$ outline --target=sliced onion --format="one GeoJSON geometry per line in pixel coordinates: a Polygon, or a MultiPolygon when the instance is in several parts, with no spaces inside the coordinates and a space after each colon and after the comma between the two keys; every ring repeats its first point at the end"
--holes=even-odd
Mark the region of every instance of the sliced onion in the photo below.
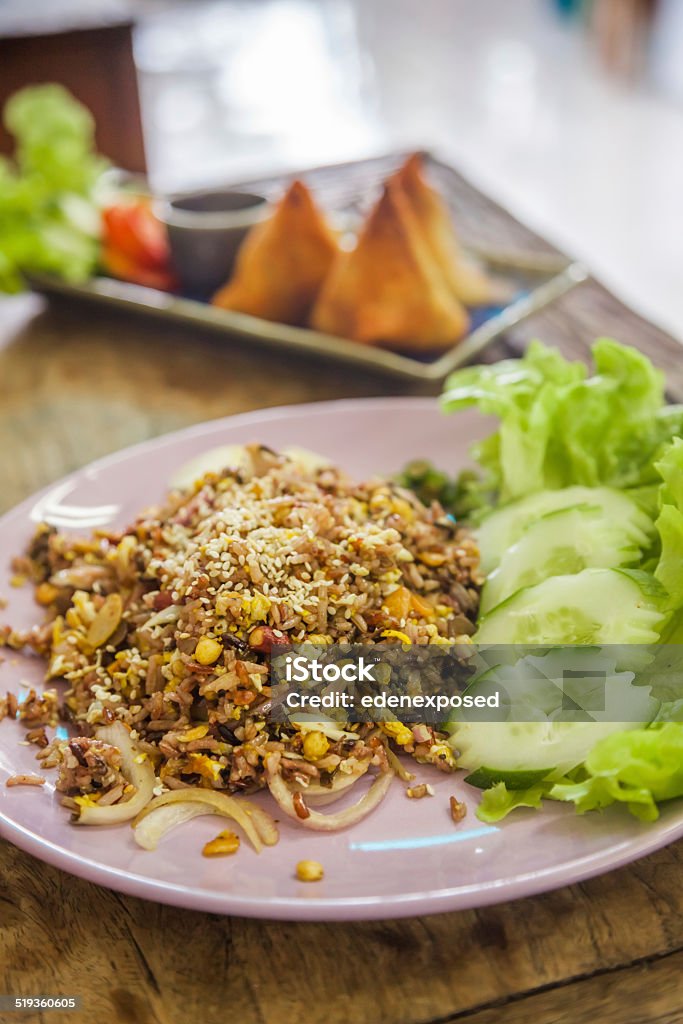
{"type": "MultiPolygon", "coordinates": [[[[220,815],[220,811],[210,803],[186,800],[171,802],[152,808],[141,816],[134,828],[134,837],[139,846],[151,851],[155,850],[159,842],[169,831],[192,818],[204,815],[220,815]]],[[[270,815],[259,807],[243,799],[240,803],[242,808],[252,820],[255,828],[265,846],[273,846],[278,842],[279,834],[276,824],[270,815]]]]}
{"type": "Polygon", "coordinates": [[[369,768],[369,760],[359,766],[353,772],[336,774],[331,786],[326,787],[316,783],[312,783],[307,786],[296,785],[292,790],[301,792],[307,804],[311,803],[317,806],[323,806],[331,803],[341,798],[347,791],[369,768]]]}
{"type": "Polygon", "coordinates": [[[120,751],[122,760],[121,771],[127,781],[136,787],[134,795],[127,801],[101,807],[96,805],[81,807],[79,817],[75,820],[75,824],[84,825],[105,825],[114,824],[129,820],[139,814],[152,798],[155,781],[155,774],[148,757],[138,763],[137,759],[140,755],[133,742],[126,726],[120,722],[116,722],[111,725],[99,728],[95,734],[96,739],[115,747],[120,751]]]}
{"type": "Polygon", "coordinates": [[[264,845],[269,846],[273,846],[277,844],[279,840],[279,832],[276,822],[269,813],[259,806],[247,800],[242,800],[241,805],[252,820],[255,827],[264,845]]]}
{"type": "Polygon", "coordinates": [[[217,791],[206,789],[192,789],[186,788],[165,793],[153,799],[141,812],[133,823],[135,828],[146,817],[158,808],[171,804],[187,802],[200,804],[213,809],[213,813],[232,819],[238,823],[257,852],[261,851],[263,844],[258,830],[240,800],[217,791]]]}
{"type": "Polygon", "coordinates": [[[324,814],[308,808],[308,817],[302,818],[298,815],[294,803],[294,794],[277,770],[279,758],[271,757],[266,760],[266,775],[270,792],[283,812],[303,827],[318,831],[336,831],[358,822],[374,809],[382,800],[388,791],[394,776],[392,772],[383,772],[379,774],[366,794],[354,806],[333,814],[324,814]]]}
{"type": "Polygon", "coordinates": [[[389,747],[385,747],[387,758],[390,765],[395,774],[403,781],[409,782],[415,779],[415,774],[409,771],[402,763],[400,759],[389,747]]]}
{"type": "Polygon", "coordinates": [[[155,850],[161,838],[174,828],[184,822],[200,815],[215,814],[215,810],[209,805],[186,801],[178,804],[169,804],[155,809],[141,820],[134,828],[134,837],[139,846],[150,851],[155,850]]]}

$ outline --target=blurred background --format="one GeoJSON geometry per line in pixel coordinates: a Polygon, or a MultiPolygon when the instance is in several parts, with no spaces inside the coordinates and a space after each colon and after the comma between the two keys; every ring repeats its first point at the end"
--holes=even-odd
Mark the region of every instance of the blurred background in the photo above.
{"type": "Polygon", "coordinates": [[[120,166],[148,173],[155,188],[169,191],[418,146],[434,149],[560,247],[581,258],[627,302],[683,339],[683,240],[683,3],[677,0],[0,0],[0,103],[22,84],[61,80],[96,113],[100,148],[120,166]]]}

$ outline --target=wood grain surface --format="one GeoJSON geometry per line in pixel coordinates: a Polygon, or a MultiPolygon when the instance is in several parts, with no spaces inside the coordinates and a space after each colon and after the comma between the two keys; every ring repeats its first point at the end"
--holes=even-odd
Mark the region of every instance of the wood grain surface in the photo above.
{"type": "MultiPolygon", "coordinates": [[[[672,1024],[683,1020],[683,844],[674,845],[632,866],[588,882],[531,899],[480,910],[422,918],[354,924],[290,924],[215,917],[126,897],[71,877],[5,844],[0,844],[0,994],[81,995],[85,1012],[0,1019],[97,1021],[106,1024],[175,1024],[188,1021],[273,1024],[296,1019],[312,1024],[448,1024],[455,1021],[553,1024],[672,1024]]],[[[6,508],[68,471],[122,446],[199,421],[255,408],[331,398],[406,392],[396,382],[274,355],[84,307],[59,304],[49,307],[32,295],[0,302],[0,508],[6,508]]],[[[486,356],[491,359],[520,352],[532,336],[557,344],[568,354],[585,355],[594,336],[608,333],[648,351],[667,372],[671,396],[683,398],[683,363],[679,344],[630,312],[592,280],[528,322],[486,356]]],[[[545,245],[446,169],[438,169],[469,238],[483,243],[538,248],[545,245]]],[[[324,170],[318,179],[333,204],[340,176],[324,170]]]]}

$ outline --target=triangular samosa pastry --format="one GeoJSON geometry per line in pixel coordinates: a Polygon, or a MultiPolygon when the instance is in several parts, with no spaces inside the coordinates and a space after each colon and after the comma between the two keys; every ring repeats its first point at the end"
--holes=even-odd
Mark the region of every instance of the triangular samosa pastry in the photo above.
{"type": "Polygon", "coordinates": [[[362,229],[355,248],[339,256],[324,284],[313,311],[311,325],[318,330],[363,342],[411,350],[447,348],[463,336],[470,325],[467,312],[450,291],[427,246],[406,197],[395,182],[389,182],[362,229]]]}
{"type": "Polygon", "coordinates": [[[412,155],[394,176],[407,196],[428,245],[454,295],[465,305],[473,307],[496,303],[501,297],[501,289],[483,270],[467,259],[459,244],[447,205],[437,191],[429,184],[424,175],[422,157],[417,153],[412,155]]]}
{"type": "Polygon", "coordinates": [[[305,322],[322,284],[339,249],[336,236],[317,207],[309,190],[301,181],[294,181],[274,209],[268,219],[252,228],[240,247],[232,277],[215,295],[212,302],[219,307],[286,324],[299,325],[305,322]]]}

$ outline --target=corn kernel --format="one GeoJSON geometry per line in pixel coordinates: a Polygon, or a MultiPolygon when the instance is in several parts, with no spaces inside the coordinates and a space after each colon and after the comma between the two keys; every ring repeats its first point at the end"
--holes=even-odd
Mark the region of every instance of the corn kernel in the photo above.
{"type": "Polygon", "coordinates": [[[192,773],[196,773],[210,782],[214,782],[218,780],[223,767],[219,762],[206,755],[192,752],[188,758],[187,770],[192,773]]]}
{"type": "Polygon", "coordinates": [[[67,610],[65,618],[67,625],[74,629],[79,629],[82,624],[77,611],[73,606],[67,610]]]}
{"type": "Polygon", "coordinates": [[[410,644],[411,641],[407,634],[401,631],[390,629],[382,631],[381,636],[384,638],[394,638],[399,640],[405,644],[410,644]]]}
{"type": "Polygon", "coordinates": [[[73,798],[75,803],[81,808],[97,806],[98,794],[87,794],[85,795],[78,795],[73,798]]]}
{"type": "Polygon", "coordinates": [[[195,650],[194,658],[200,665],[210,665],[216,662],[224,650],[222,646],[217,640],[207,637],[201,637],[195,650]]]}
{"type": "Polygon", "coordinates": [[[440,744],[436,744],[430,748],[429,755],[430,762],[445,767],[456,768],[456,759],[453,750],[445,743],[440,744]]]}
{"type": "MultiPolygon", "coordinates": [[[[178,657],[170,662],[171,674],[177,679],[183,678],[187,673],[186,667],[183,661],[178,657]]],[[[172,688],[176,685],[172,682],[170,682],[168,687],[172,688]]]]}
{"type": "Polygon", "coordinates": [[[398,721],[381,722],[381,729],[400,746],[404,746],[413,741],[413,735],[411,730],[402,723],[398,721]]]}
{"type": "Polygon", "coordinates": [[[329,743],[326,737],[322,732],[314,731],[306,734],[303,744],[303,749],[304,757],[310,761],[314,761],[323,757],[327,752],[329,748],[329,743]]]}
{"type": "Polygon", "coordinates": [[[313,882],[321,880],[324,875],[324,871],[322,865],[318,862],[311,860],[302,860],[297,863],[296,868],[296,875],[299,880],[303,882],[313,882]]]}
{"type": "Polygon", "coordinates": [[[389,615],[399,620],[406,619],[411,609],[412,599],[411,592],[405,587],[398,587],[384,599],[384,606],[389,615]]]}
{"type": "Polygon", "coordinates": [[[42,582],[36,589],[35,594],[35,598],[38,604],[45,606],[50,605],[57,598],[59,591],[57,587],[47,582],[42,582]]]}
{"type": "Polygon", "coordinates": [[[185,732],[180,738],[184,742],[190,742],[203,738],[207,735],[209,728],[208,724],[202,724],[185,732]]]}
{"type": "Polygon", "coordinates": [[[229,831],[222,831],[215,838],[204,845],[202,852],[203,856],[207,857],[231,855],[235,853],[239,848],[240,844],[240,839],[236,834],[229,831]]]}
{"type": "Polygon", "coordinates": [[[415,518],[415,512],[409,502],[401,498],[395,498],[392,503],[392,511],[403,518],[407,522],[412,522],[415,518]]]}
{"type": "Polygon", "coordinates": [[[418,554],[418,557],[421,562],[427,566],[436,568],[442,566],[446,560],[446,556],[441,552],[427,551],[418,554]]]}
{"type": "Polygon", "coordinates": [[[250,603],[249,613],[252,620],[256,621],[265,620],[271,607],[271,602],[269,598],[260,593],[256,593],[250,603]]]}
{"type": "Polygon", "coordinates": [[[391,507],[390,497],[386,489],[382,488],[383,489],[377,489],[372,495],[369,504],[370,513],[378,513],[380,514],[389,511],[391,507]]]}

